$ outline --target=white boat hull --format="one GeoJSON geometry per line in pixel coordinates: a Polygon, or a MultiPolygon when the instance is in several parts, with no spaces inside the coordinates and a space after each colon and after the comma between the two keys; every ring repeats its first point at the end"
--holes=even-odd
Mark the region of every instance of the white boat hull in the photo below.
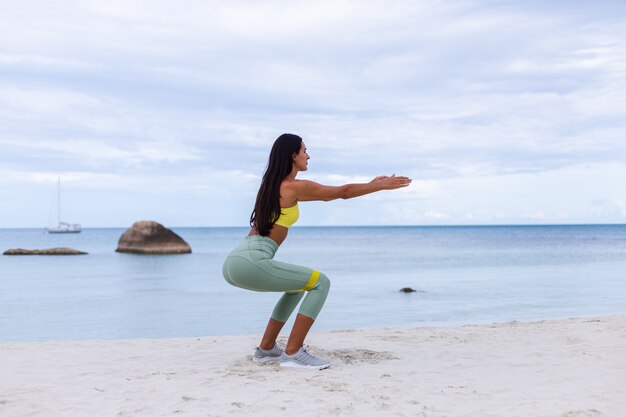
{"type": "Polygon", "coordinates": [[[78,224],[59,223],[57,227],[48,227],[47,230],[48,233],[80,233],[81,231],[81,226],[78,224]]]}

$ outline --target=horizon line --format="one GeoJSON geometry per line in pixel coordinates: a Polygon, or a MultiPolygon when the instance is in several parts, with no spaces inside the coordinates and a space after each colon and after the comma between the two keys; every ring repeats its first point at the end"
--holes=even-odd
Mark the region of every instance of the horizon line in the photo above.
{"type": "MultiPolygon", "coordinates": [[[[626,223],[538,223],[518,224],[496,223],[494,224],[438,224],[390,225],[306,225],[294,226],[293,229],[300,228],[399,228],[404,227],[409,228],[450,227],[542,227],[565,226],[626,226],[626,223]]],[[[190,229],[195,228],[218,229],[247,229],[251,226],[169,226],[163,225],[167,228],[172,229],[190,229]]],[[[82,230],[109,229],[128,229],[132,226],[104,226],[82,227],[82,230]]],[[[0,230],[41,230],[45,231],[47,227],[0,227],[0,230]]]]}

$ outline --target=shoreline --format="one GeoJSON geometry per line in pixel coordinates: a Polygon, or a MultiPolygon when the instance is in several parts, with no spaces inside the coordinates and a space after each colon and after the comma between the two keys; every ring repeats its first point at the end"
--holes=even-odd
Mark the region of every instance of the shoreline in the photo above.
{"type": "MultiPolygon", "coordinates": [[[[310,334],[307,340],[310,352],[330,359],[334,366],[324,371],[296,370],[252,363],[249,358],[260,336],[212,336],[166,339],[111,339],[70,341],[0,342],[0,360],[4,368],[0,384],[0,413],[8,415],[33,416],[146,416],[180,414],[191,416],[258,415],[368,415],[374,413],[389,413],[401,416],[538,416],[576,417],[621,415],[626,394],[626,314],[608,316],[440,327],[387,328],[331,331],[310,334]]],[[[281,336],[278,343],[284,345],[286,338],[281,336]]]]}
{"type": "MultiPolygon", "coordinates": [[[[583,314],[574,316],[568,315],[546,318],[532,318],[504,319],[500,321],[492,321],[488,320],[472,322],[425,322],[418,325],[361,326],[341,328],[322,328],[317,331],[315,324],[309,335],[319,334],[318,335],[349,332],[365,332],[383,330],[451,330],[459,328],[510,325],[530,324],[550,322],[559,322],[571,320],[604,319],[626,316],[626,312],[607,312],[609,313],[583,314]]],[[[231,332],[233,333],[218,334],[190,335],[154,337],[150,336],[92,338],[86,337],[80,338],[49,338],[34,340],[24,339],[4,340],[0,339],[0,349],[3,345],[16,344],[70,343],[93,342],[111,342],[154,341],[191,340],[213,338],[256,338],[260,340],[262,333],[253,332],[231,332]]],[[[277,341],[285,343],[293,322],[293,317],[286,324],[277,341]]]]}

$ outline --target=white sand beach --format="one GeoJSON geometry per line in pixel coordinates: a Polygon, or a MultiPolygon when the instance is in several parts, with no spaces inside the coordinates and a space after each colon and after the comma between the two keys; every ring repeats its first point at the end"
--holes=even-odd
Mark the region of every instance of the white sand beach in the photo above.
{"type": "Polygon", "coordinates": [[[447,328],[400,328],[338,331],[310,334],[308,341],[309,351],[334,360],[331,369],[319,371],[280,368],[275,365],[257,365],[249,359],[259,336],[232,336],[153,340],[124,340],[60,341],[0,344],[0,415],[10,417],[43,416],[159,416],[172,415],[195,416],[371,416],[375,415],[449,417],[462,416],[589,417],[626,415],[626,315],[525,323],[515,322],[447,328]]]}

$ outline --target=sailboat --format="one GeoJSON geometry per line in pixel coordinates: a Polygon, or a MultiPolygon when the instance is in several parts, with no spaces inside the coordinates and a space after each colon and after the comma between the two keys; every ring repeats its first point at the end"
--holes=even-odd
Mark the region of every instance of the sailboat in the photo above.
{"type": "Polygon", "coordinates": [[[58,181],[58,210],[57,214],[58,214],[57,218],[58,222],[56,227],[48,227],[47,230],[48,233],[81,233],[81,226],[78,224],[71,224],[61,221],[61,182],[59,176],[58,181]]]}

